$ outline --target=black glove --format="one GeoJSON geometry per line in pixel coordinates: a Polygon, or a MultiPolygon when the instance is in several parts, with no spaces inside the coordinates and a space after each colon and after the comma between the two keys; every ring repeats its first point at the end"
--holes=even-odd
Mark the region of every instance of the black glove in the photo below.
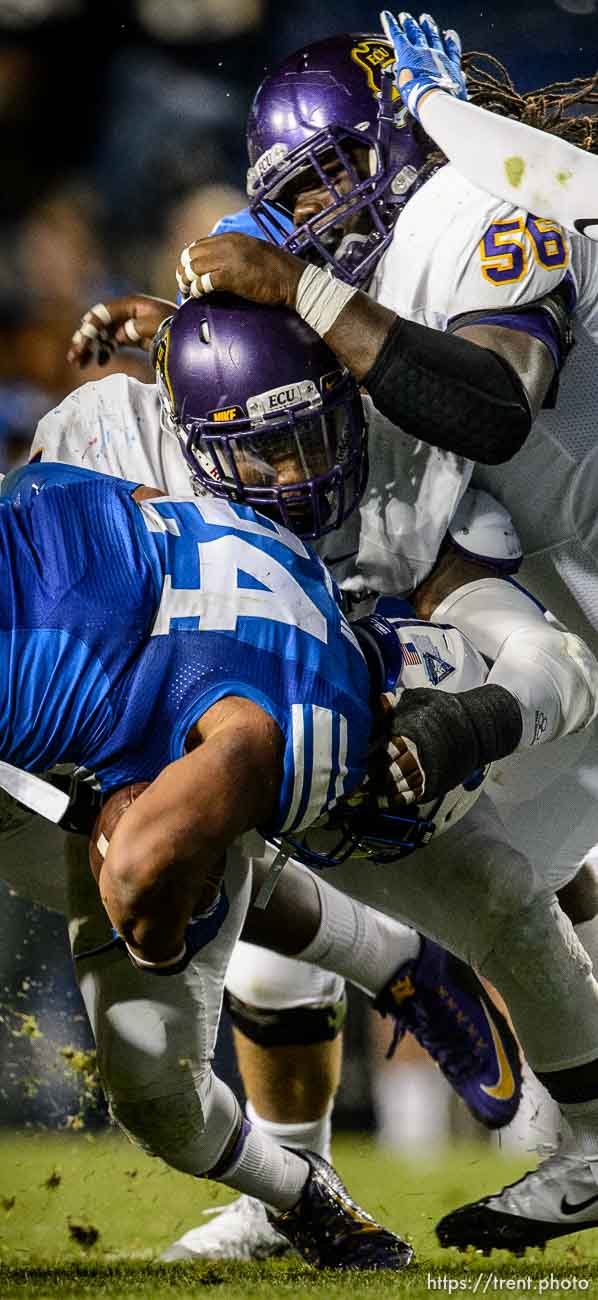
{"type": "Polygon", "coordinates": [[[393,699],[392,695],[386,696],[392,703],[391,737],[401,737],[408,741],[424,778],[423,800],[427,802],[443,797],[448,791],[465,782],[489,763],[513,752],[519,743],[522,732],[522,719],[519,704],[509,691],[498,685],[484,685],[468,691],[453,694],[430,688],[405,689],[393,699]]]}
{"type": "Polygon", "coordinates": [[[69,795],[70,802],[59,824],[63,830],[89,836],[101,809],[102,793],[93,777],[78,771],[67,773],[52,771],[46,774],[46,780],[69,795]]]}

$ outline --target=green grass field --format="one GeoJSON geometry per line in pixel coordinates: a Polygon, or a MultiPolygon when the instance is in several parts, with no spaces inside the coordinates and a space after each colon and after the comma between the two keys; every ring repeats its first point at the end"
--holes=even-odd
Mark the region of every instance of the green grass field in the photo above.
{"type": "Polygon", "coordinates": [[[503,1157],[484,1146],[455,1146],[441,1159],[409,1163],[384,1154],[368,1138],[339,1139],[335,1147],[338,1169],[366,1208],[414,1242],[418,1264],[400,1276],[318,1274],[295,1259],[251,1264],[156,1265],[160,1250],[188,1227],[201,1221],[201,1211],[222,1203],[232,1196],[215,1184],[195,1182],[144,1156],[119,1136],[29,1134],[0,1136],[0,1300],[10,1297],[79,1297],[171,1299],[177,1293],[189,1298],[205,1295],[205,1288],[217,1289],[220,1300],[273,1300],[277,1297],[351,1296],[351,1300],[375,1300],[379,1296],[402,1293],[410,1300],[435,1294],[518,1292],[549,1296],[572,1291],[591,1292],[598,1288],[598,1232],[572,1236],[542,1252],[530,1251],[523,1260],[496,1251],[490,1259],[439,1249],[432,1229],[444,1211],[519,1176],[526,1164],[503,1157]]]}

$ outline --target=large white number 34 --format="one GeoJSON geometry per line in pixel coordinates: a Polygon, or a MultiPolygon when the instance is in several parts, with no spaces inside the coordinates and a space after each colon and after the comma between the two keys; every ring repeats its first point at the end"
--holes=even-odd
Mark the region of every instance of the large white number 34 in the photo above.
{"type": "Polygon", "coordinates": [[[235,535],[226,535],[211,541],[198,543],[201,589],[172,587],[172,577],[166,573],[159,608],[152,632],[152,636],[169,634],[172,619],[198,617],[200,629],[206,631],[235,631],[238,617],[255,617],[299,627],[323,643],[327,643],[327,619],[288,570],[270,554],[235,535]],[[256,580],[266,589],[239,587],[239,570],[256,580]]]}

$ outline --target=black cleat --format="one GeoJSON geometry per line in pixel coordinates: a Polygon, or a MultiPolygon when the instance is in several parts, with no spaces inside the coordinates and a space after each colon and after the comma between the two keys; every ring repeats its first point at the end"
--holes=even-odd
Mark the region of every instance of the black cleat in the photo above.
{"type": "Polygon", "coordinates": [[[521,1256],[528,1247],[544,1247],[549,1240],[598,1227],[598,1152],[590,1156],[581,1151],[571,1142],[517,1181],[497,1193],[461,1207],[445,1216],[437,1225],[436,1232],[442,1246],[455,1246],[461,1249],[472,1246],[486,1253],[495,1248],[504,1249],[521,1256]]]}
{"type": "MultiPolygon", "coordinates": [[[[528,1247],[536,1246],[544,1247],[548,1238],[560,1234],[553,1224],[532,1221],[494,1211],[489,1211],[481,1201],[462,1207],[448,1214],[437,1224],[436,1234],[442,1247],[456,1246],[461,1252],[472,1246],[480,1250],[484,1257],[489,1257],[493,1248],[507,1250],[520,1258],[528,1247]]],[[[576,1230],[569,1226],[563,1231],[570,1232],[576,1230]]]]}
{"type": "Polygon", "coordinates": [[[413,1257],[413,1249],[399,1237],[381,1226],[364,1210],[352,1200],[336,1171],[321,1157],[312,1152],[302,1151],[298,1153],[307,1161],[310,1171],[300,1199],[295,1207],[280,1214],[268,1211],[268,1218],[275,1229],[286,1238],[302,1257],[316,1268],[343,1270],[380,1270],[399,1271],[408,1266],[413,1257]]]}

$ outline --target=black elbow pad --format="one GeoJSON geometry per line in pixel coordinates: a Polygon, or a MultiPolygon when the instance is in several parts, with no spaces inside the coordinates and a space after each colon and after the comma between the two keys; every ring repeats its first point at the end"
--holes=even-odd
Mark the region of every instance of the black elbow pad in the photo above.
{"type": "Polygon", "coordinates": [[[398,318],[390,330],[374,363],[362,381],[378,410],[407,433],[429,444],[484,464],[497,464],[509,460],[522,446],[531,428],[532,417],[525,389],[513,367],[496,353],[460,337],[398,318]]]}

